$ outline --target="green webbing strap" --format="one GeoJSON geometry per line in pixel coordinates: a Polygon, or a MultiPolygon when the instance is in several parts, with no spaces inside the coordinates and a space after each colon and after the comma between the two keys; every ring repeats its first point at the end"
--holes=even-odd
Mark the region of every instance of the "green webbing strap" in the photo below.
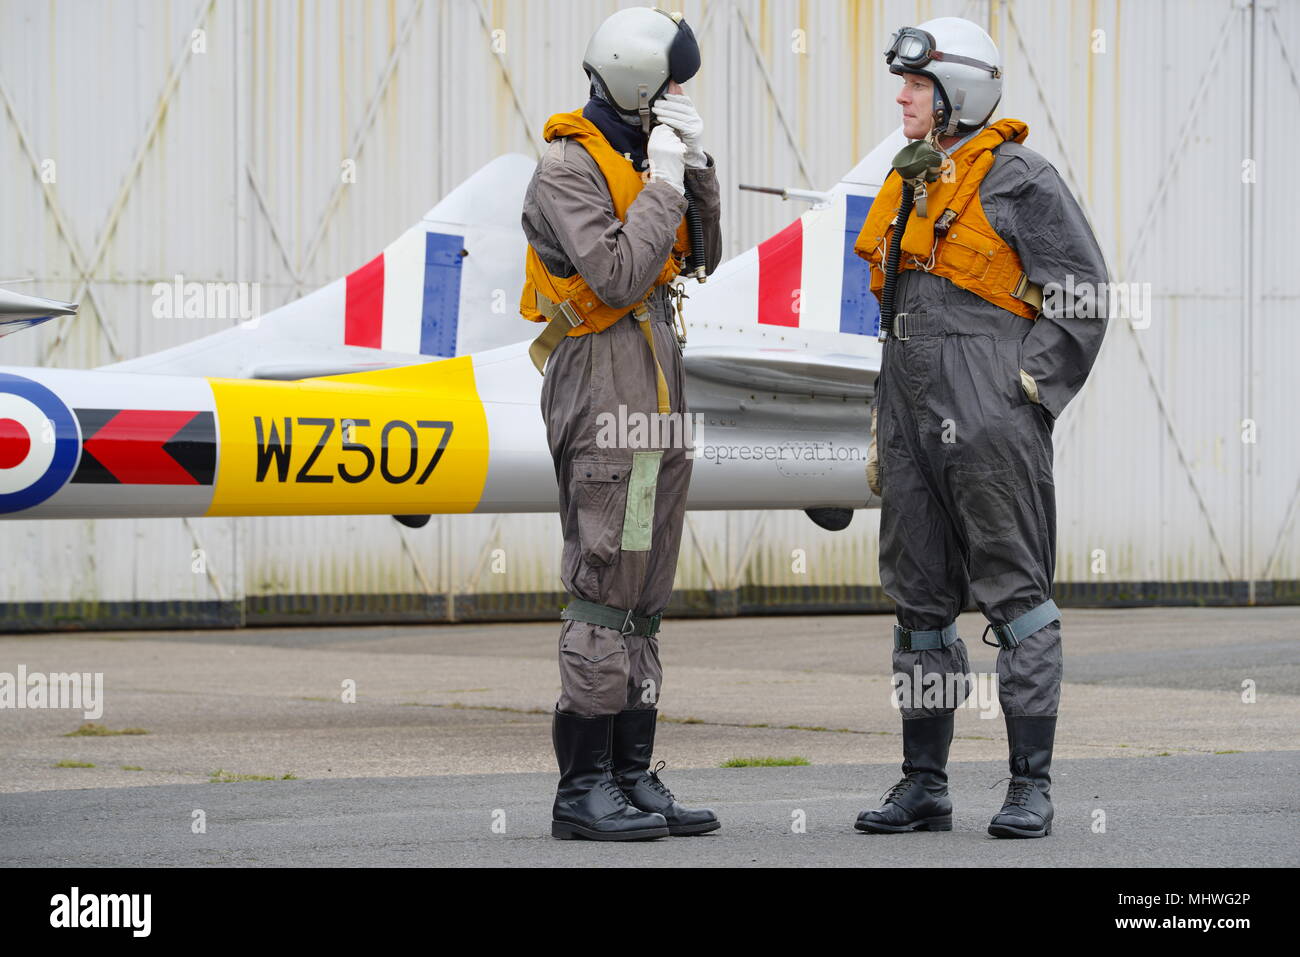
{"type": "Polygon", "coordinates": [[[992,647],[995,643],[986,640],[987,632],[992,631],[996,639],[996,645],[1005,649],[1014,648],[1026,638],[1060,618],[1060,611],[1054,600],[1049,599],[1007,624],[1001,625],[990,623],[986,628],[982,641],[992,647]]]}
{"type": "MultiPolygon", "coordinates": [[[[536,310],[548,320],[544,329],[529,346],[529,355],[538,371],[544,376],[547,360],[572,328],[582,326],[585,322],[567,299],[557,304],[539,292],[535,292],[536,310]]],[[[665,376],[656,355],[653,337],[649,324],[648,297],[632,309],[648,344],[656,372],[658,412],[665,414],[670,412],[669,395],[665,376]]]]}
{"type": "Polygon", "coordinates": [[[944,648],[954,643],[958,637],[956,623],[953,622],[941,629],[935,630],[908,630],[895,623],[894,627],[894,645],[896,650],[909,651],[935,650],[944,648]]]}
{"type": "Polygon", "coordinates": [[[646,617],[634,615],[632,611],[574,598],[564,609],[561,616],[562,620],[572,620],[585,622],[618,631],[623,635],[653,637],[659,629],[662,615],[658,614],[646,617]]]}
{"type": "Polygon", "coordinates": [[[583,321],[567,301],[557,305],[539,292],[536,295],[536,306],[538,311],[549,320],[541,334],[530,345],[529,354],[538,371],[544,375],[546,361],[563,339],[567,336],[569,329],[581,325],[583,321]]]}

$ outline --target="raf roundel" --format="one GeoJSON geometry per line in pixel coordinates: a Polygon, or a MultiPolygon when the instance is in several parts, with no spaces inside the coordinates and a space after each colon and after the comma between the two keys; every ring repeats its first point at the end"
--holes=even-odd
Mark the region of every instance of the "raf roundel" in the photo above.
{"type": "Polygon", "coordinates": [[[36,506],[50,498],[66,484],[75,470],[80,452],[79,428],[73,414],[54,392],[33,380],[7,373],[0,373],[0,514],[16,512],[36,506]]]}

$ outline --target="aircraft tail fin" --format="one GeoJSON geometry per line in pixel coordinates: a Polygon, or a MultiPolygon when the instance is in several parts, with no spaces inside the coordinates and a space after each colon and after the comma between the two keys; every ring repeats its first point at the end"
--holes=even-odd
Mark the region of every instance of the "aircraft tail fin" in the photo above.
{"type": "Polygon", "coordinates": [[[527,330],[518,312],[518,295],[523,281],[526,246],[519,225],[519,212],[535,163],[521,154],[508,154],[491,161],[446,195],[433,209],[368,262],[311,293],[242,324],[180,346],[107,367],[120,371],[280,378],[317,369],[325,374],[461,355],[523,337],[527,330]]]}
{"type": "Polygon", "coordinates": [[[760,324],[791,327],[803,330],[875,336],[879,323],[879,305],[870,291],[868,264],[854,252],[854,246],[877,191],[889,171],[892,156],[906,143],[901,127],[873,149],[826,193],[827,199],[804,211],[796,220],[756,246],[757,274],[757,317],[760,324]]]}
{"type": "Polygon", "coordinates": [[[359,347],[423,357],[451,357],[501,341],[490,327],[521,324],[516,299],[523,280],[524,251],[519,228],[519,211],[535,162],[516,153],[495,158],[451,191],[418,222],[386,246],[378,255],[316,293],[267,314],[264,324],[284,323],[296,341],[317,341],[333,346],[359,347]]]}

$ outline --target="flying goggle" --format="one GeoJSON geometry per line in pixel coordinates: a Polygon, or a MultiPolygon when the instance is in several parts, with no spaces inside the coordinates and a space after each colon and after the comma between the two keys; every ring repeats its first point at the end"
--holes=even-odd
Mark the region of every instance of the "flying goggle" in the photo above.
{"type": "Polygon", "coordinates": [[[913,27],[904,27],[895,32],[891,45],[885,54],[886,62],[894,69],[918,70],[933,61],[966,65],[989,71],[994,78],[1000,77],[1000,69],[996,66],[974,58],[944,52],[937,49],[935,39],[929,32],[913,27]]]}

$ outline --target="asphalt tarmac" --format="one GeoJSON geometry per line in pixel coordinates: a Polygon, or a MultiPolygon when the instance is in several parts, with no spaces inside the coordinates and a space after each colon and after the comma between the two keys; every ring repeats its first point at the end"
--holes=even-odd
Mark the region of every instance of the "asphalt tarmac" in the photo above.
{"type": "MultiPolygon", "coordinates": [[[[670,764],[663,777],[685,802],[715,807],[724,827],[713,835],[622,845],[554,841],[548,831],[555,779],[548,715],[557,691],[554,625],[526,624],[0,636],[0,671],[103,673],[105,712],[92,720],[117,735],[72,735],[87,717],[69,709],[0,709],[0,866],[66,865],[811,866],[1294,866],[1300,863],[1300,608],[1125,610],[1065,610],[1066,671],[1052,791],[1058,816],[1050,839],[997,841],[984,832],[1005,791],[1005,732],[989,698],[959,712],[950,768],[956,813],[952,833],[876,837],[855,833],[851,822],[898,778],[900,734],[889,691],[889,621],[886,616],[815,616],[673,621],[661,643],[666,672],[656,755],[670,764]],[[808,765],[722,768],[724,761],[805,760],[808,765]]],[[[959,624],[977,671],[992,672],[995,651],[978,644],[979,619],[965,615],[959,624]]]]}
{"type": "Polygon", "coordinates": [[[1055,823],[1050,838],[1007,842],[986,835],[987,821],[1000,805],[1005,785],[989,788],[997,772],[982,763],[953,764],[954,831],[882,836],[860,834],[851,827],[858,812],[893,781],[893,768],[857,765],[683,770],[669,776],[677,792],[718,811],[724,826],[713,834],[625,844],[554,840],[548,835],[554,775],[541,773],[266,782],[32,792],[0,796],[5,864],[23,866],[653,866],[1105,866],[1296,866],[1300,751],[1244,755],[1182,755],[1163,758],[1063,760],[1054,767],[1055,823]],[[206,833],[191,832],[196,809],[204,814],[206,833]],[[1269,779],[1290,784],[1266,791],[1258,783],[1269,779]]]}

